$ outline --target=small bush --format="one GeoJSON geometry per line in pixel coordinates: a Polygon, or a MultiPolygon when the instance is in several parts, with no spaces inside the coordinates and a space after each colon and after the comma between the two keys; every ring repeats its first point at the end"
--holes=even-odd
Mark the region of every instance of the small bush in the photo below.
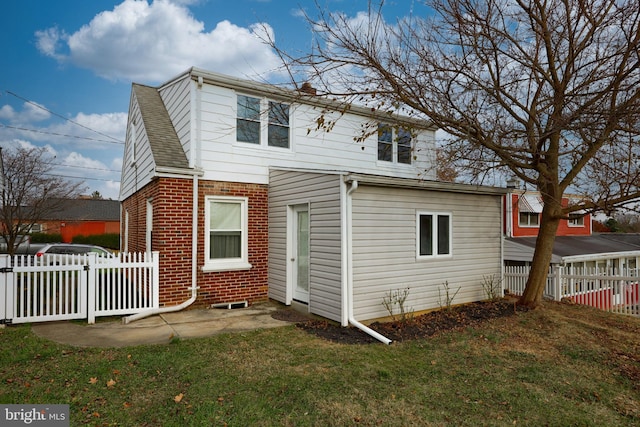
{"type": "Polygon", "coordinates": [[[88,244],[101,246],[105,248],[117,250],[120,244],[120,235],[117,233],[108,233],[106,234],[85,236],[81,235],[80,236],[76,236],[72,239],[72,243],[83,244],[88,244]]]}
{"type": "Polygon", "coordinates": [[[441,309],[451,310],[453,303],[453,301],[457,295],[461,288],[459,288],[453,292],[447,280],[442,286],[444,291],[444,295],[442,295],[440,287],[438,290],[439,300],[439,304],[441,309]]]}
{"type": "Polygon", "coordinates": [[[30,236],[30,243],[57,243],[62,242],[62,235],[58,233],[31,233],[30,236]]]}
{"type": "Polygon", "coordinates": [[[483,275],[483,279],[482,286],[486,296],[488,300],[493,301],[502,298],[502,284],[501,280],[494,275],[487,276],[483,275]]]}
{"type": "Polygon", "coordinates": [[[402,290],[398,289],[388,291],[383,298],[382,304],[387,310],[394,321],[407,322],[413,318],[413,309],[406,308],[406,303],[409,293],[409,288],[402,290]],[[395,312],[395,306],[398,306],[399,318],[395,312]]]}

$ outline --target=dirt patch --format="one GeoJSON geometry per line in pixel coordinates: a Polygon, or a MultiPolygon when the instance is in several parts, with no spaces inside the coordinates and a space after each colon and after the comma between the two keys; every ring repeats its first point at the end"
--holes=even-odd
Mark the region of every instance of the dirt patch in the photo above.
{"type": "Polygon", "coordinates": [[[290,307],[286,307],[278,310],[273,313],[271,317],[277,320],[285,321],[295,323],[306,322],[312,319],[310,316],[300,312],[290,307]]]}
{"type": "MultiPolygon", "coordinates": [[[[477,302],[431,312],[425,314],[404,322],[397,321],[387,322],[376,322],[368,326],[374,330],[394,341],[403,341],[432,336],[440,332],[471,326],[486,320],[508,316],[527,310],[525,307],[516,306],[513,302],[504,300],[487,302],[477,302]]],[[[306,318],[302,320],[295,320],[296,326],[307,332],[331,341],[348,344],[363,344],[380,342],[357,328],[351,327],[342,327],[336,323],[324,320],[318,320],[306,318]]],[[[284,316],[289,314],[280,314],[284,316]]]]}

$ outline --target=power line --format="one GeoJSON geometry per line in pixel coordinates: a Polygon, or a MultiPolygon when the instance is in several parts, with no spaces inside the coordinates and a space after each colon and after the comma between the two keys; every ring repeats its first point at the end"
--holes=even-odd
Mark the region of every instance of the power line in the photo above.
{"type": "Polygon", "coordinates": [[[76,168],[80,169],[93,170],[111,172],[118,173],[122,172],[120,170],[116,170],[103,168],[89,167],[72,165],[60,163],[56,164],[55,165],[63,167],[76,168]]]}
{"type": "Polygon", "coordinates": [[[123,143],[122,142],[111,136],[88,127],[50,110],[45,107],[23,97],[15,93],[10,91],[5,91],[9,94],[29,104],[48,112],[53,115],[63,119],[71,123],[88,130],[97,134],[103,136],[119,143],[123,143]]]}
{"type": "Polygon", "coordinates": [[[111,141],[93,138],[87,137],[57,133],[49,131],[46,131],[21,127],[2,124],[0,122],[0,126],[6,128],[25,131],[43,134],[58,136],[71,138],[88,140],[98,142],[102,142],[114,144],[124,144],[124,142],[118,141],[111,141]]]}
{"type": "Polygon", "coordinates": [[[89,180],[102,181],[109,182],[120,183],[120,181],[112,180],[114,179],[98,178],[83,177],[75,176],[70,176],[58,174],[46,173],[41,174],[43,175],[57,177],[70,179],[89,180]]]}

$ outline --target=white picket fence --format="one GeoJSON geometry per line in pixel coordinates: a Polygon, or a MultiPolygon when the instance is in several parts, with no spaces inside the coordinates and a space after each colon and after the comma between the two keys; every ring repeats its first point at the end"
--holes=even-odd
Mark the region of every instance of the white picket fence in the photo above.
{"type": "MultiPolygon", "coordinates": [[[[567,298],[575,302],[611,312],[636,316],[640,316],[640,291],[639,278],[634,270],[621,273],[613,271],[603,271],[595,268],[570,271],[563,267],[554,267],[549,270],[544,296],[557,301],[567,298]]],[[[522,266],[506,266],[504,272],[503,289],[511,294],[522,295],[529,275],[530,268],[522,266]]]]}
{"type": "Polygon", "coordinates": [[[108,258],[101,257],[96,254],[76,255],[47,255],[39,257],[28,255],[19,255],[12,257],[0,254],[0,323],[19,323],[79,319],[87,319],[88,323],[95,323],[95,317],[133,314],[159,307],[159,252],[150,253],[124,253],[108,258]]]}

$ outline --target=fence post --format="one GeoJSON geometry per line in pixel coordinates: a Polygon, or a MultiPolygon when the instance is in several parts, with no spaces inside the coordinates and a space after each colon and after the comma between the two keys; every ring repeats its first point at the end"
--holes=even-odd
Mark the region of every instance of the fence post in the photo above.
{"type": "Polygon", "coordinates": [[[97,296],[96,287],[98,282],[96,279],[96,275],[97,253],[89,253],[87,259],[87,275],[86,279],[87,291],[86,295],[87,295],[86,301],[87,307],[87,320],[88,324],[95,324],[96,300],[96,294],[97,296]]]}
{"type": "Polygon", "coordinates": [[[561,266],[557,266],[556,269],[554,277],[554,300],[559,302],[562,298],[561,285],[563,273],[563,267],[561,266]]]}
{"type": "MultiPolygon", "coordinates": [[[[8,273],[0,274],[0,283],[1,287],[0,292],[0,320],[3,324],[8,320],[10,321],[13,317],[13,284],[12,282],[13,274],[6,272],[8,273]]],[[[0,268],[4,271],[10,267],[10,255],[0,255],[0,268]]]]}
{"type": "Polygon", "coordinates": [[[153,308],[159,308],[159,289],[160,285],[159,276],[159,251],[153,251],[151,254],[153,263],[152,272],[153,294],[153,308]]]}

